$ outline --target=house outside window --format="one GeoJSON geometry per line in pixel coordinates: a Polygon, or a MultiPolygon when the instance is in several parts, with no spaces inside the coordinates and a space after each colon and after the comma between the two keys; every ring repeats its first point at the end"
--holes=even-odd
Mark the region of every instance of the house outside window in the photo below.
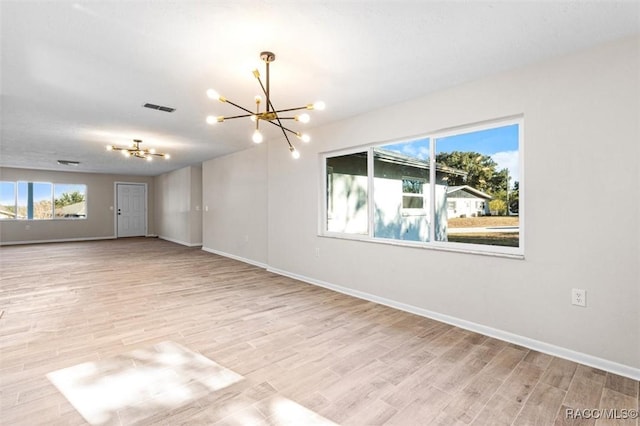
{"type": "Polygon", "coordinates": [[[321,213],[327,223],[321,230],[323,235],[336,237],[352,235],[358,239],[383,241],[394,240],[428,247],[519,256],[523,255],[522,236],[523,217],[512,212],[521,211],[523,180],[521,175],[522,118],[514,118],[453,131],[438,132],[419,138],[372,146],[350,153],[323,154],[327,195],[325,209],[321,213]],[[492,210],[497,206],[503,209],[497,212],[492,210]]]}
{"type": "Polygon", "coordinates": [[[350,154],[335,156],[326,159],[327,180],[326,197],[327,212],[326,229],[330,232],[367,235],[368,231],[368,152],[355,152],[350,154]]]}

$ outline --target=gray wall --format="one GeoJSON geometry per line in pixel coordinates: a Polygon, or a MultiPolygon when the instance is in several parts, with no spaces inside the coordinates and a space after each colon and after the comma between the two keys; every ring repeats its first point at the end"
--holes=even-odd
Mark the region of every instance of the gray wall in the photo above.
{"type": "Polygon", "coordinates": [[[264,146],[204,163],[204,204],[210,207],[204,214],[204,246],[256,262],[266,262],[273,270],[401,307],[438,316],[497,335],[506,336],[561,355],[640,377],[640,225],[640,197],[628,195],[640,182],[639,162],[640,118],[640,40],[635,36],[586,51],[483,79],[309,131],[314,136],[311,144],[300,147],[301,160],[292,160],[282,140],[271,140],[266,153],[264,146]],[[390,140],[518,114],[524,114],[524,203],[521,207],[525,223],[525,260],[404,247],[318,236],[321,180],[319,154],[326,151],[390,140]],[[587,289],[587,308],[571,306],[570,297],[572,287],[587,289]]]}
{"type": "Polygon", "coordinates": [[[203,162],[203,203],[205,211],[203,213],[203,249],[236,257],[258,264],[266,264],[267,260],[267,147],[263,144],[255,148],[203,162]]]}
{"type": "Polygon", "coordinates": [[[57,183],[74,183],[87,185],[87,219],[81,220],[0,221],[0,243],[5,244],[20,242],[106,238],[115,238],[114,222],[115,216],[111,207],[115,206],[115,182],[140,183],[147,183],[147,216],[148,234],[154,234],[154,186],[152,177],[52,171],[11,168],[0,168],[0,180],[17,181],[37,181],[57,183]]]}
{"type": "Polygon", "coordinates": [[[155,177],[155,196],[156,226],[158,237],[189,246],[202,245],[202,168],[198,166],[190,166],[155,177]]]}

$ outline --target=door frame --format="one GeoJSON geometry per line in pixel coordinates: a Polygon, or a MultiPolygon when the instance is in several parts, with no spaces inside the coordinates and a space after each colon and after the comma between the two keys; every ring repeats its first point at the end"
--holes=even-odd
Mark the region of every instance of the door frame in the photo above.
{"type": "Polygon", "coordinates": [[[144,202],[145,214],[145,237],[149,235],[148,232],[149,221],[148,206],[148,183],[134,182],[114,181],[114,206],[113,210],[114,226],[114,235],[116,239],[119,238],[118,233],[118,184],[137,185],[144,186],[145,198],[144,202]]]}

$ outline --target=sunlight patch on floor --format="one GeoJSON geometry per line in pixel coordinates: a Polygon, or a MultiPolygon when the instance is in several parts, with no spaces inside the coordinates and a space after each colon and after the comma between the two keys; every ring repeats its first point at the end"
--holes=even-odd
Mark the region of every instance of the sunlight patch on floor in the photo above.
{"type": "Polygon", "coordinates": [[[336,424],[299,404],[289,399],[277,396],[269,400],[269,409],[268,413],[271,424],[297,426],[295,425],[318,426],[336,426],[336,424]]]}
{"type": "Polygon", "coordinates": [[[124,418],[138,421],[161,412],[171,410],[240,381],[243,377],[205,357],[189,350],[176,343],[167,341],[146,349],[140,349],[108,359],[81,364],[49,373],[48,378],[91,425],[100,425],[118,423],[124,418]]]}

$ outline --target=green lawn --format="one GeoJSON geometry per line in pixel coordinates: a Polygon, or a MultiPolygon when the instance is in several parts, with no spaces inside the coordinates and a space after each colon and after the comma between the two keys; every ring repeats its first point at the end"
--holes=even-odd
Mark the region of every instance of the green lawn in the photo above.
{"type": "Polygon", "coordinates": [[[501,246],[518,247],[519,245],[519,233],[515,232],[511,232],[507,233],[482,233],[448,234],[448,241],[453,242],[476,244],[493,245],[501,246]]]}

